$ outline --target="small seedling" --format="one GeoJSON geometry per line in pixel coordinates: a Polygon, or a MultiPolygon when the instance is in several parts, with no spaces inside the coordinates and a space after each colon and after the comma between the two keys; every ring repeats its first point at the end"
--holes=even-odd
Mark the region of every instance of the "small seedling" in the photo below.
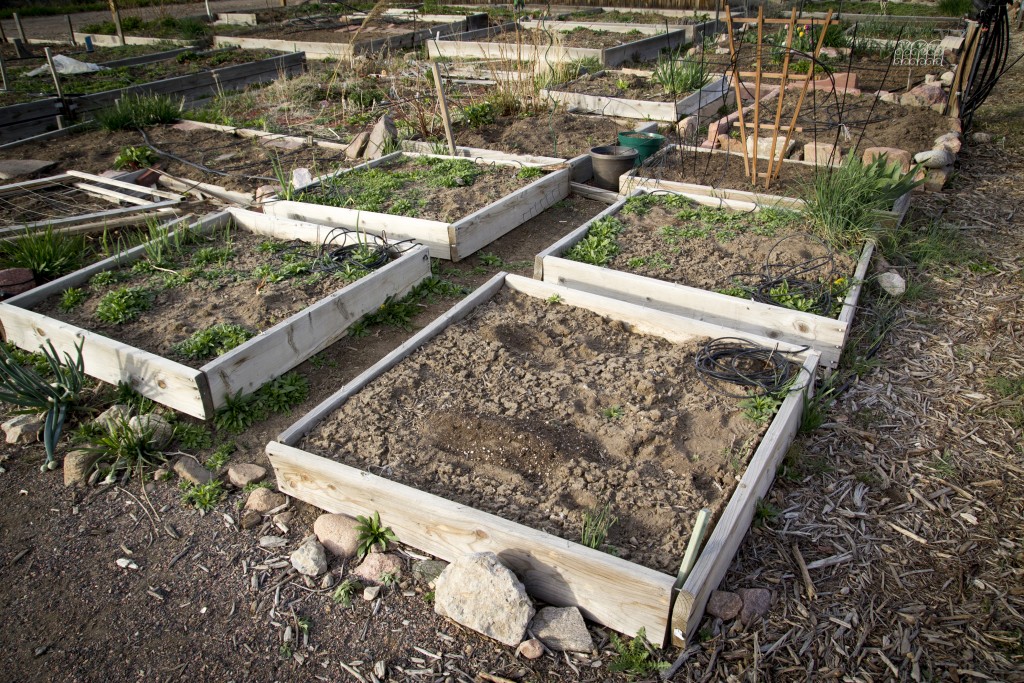
{"type": "Polygon", "coordinates": [[[129,146],[123,148],[113,162],[115,168],[121,170],[128,169],[133,170],[151,166],[157,161],[157,156],[150,148],[142,146],[129,146]]]}
{"type": "Polygon", "coordinates": [[[186,339],[172,347],[174,352],[186,358],[194,360],[203,360],[217,357],[244,343],[253,337],[255,333],[239,325],[228,323],[219,323],[202,330],[198,330],[186,339]]]}
{"type": "Polygon", "coordinates": [[[84,289],[72,287],[64,291],[61,296],[59,306],[62,311],[68,311],[72,310],[82,303],[88,296],[84,289]]]}
{"type": "Polygon", "coordinates": [[[102,454],[104,459],[112,461],[106,481],[112,483],[119,472],[137,470],[155,466],[165,461],[166,457],[154,441],[155,427],[147,421],[138,426],[130,424],[127,419],[121,418],[110,422],[104,432],[93,439],[94,447],[87,449],[102,454]]]}
{"type": "Polygon", "coordinates": [[[781,513],[778,507],[763,499],[758,499],[756,503],[754,517],[754,526],[763,527],[769,522],[777,518],[781,513]]]}
{"type": "Polygon", "coordinates": [[[382,550],[386,549],[388,543],[398,540],[391,527],[382,526],[379,513],[375,511],[372,517],[357,516],[357,530],[358,546],[357,553],[360,558],[365,557],[376,545],[382,550]]]}
{"type": "Polygon", "coordinates": [[[217,411],[214,417],[214,425],[218,429],[234,433],[241,433],[257,422],[266,418],[267,414],[266,409],[255,394],[243,395],[240,390],[235,395],[226,397],[224,406],[217,411]]]}
{"type": "Polygon", "coordinates": [[[619,405],[615,405],[602,409],[601,413],[604,418],[608,420],[617,420],[622,418],[624,414],[624,409],[619,405]]]}
{"type": "Polygon", "coordinates": [[[100,300],[95,312],[96,317],[101,321],[109,324],[118,325],[134,320],[143,312],[149,309],[153,300],[153,293],[144,287],[122,287],[105,294],[100,300]]]}
{"type": "Polygon", "coordinates": [[[246,497],[255,490],[261,488],[272,489],[274,488],[272,484],[265,481],[259,482],[252,482],[246,485],[243,489],[243,493],[246,497]]]}
{"type": "Polygon", "coordinates": [[[545,301],[549,304],[557,304],[562,301],[562,297],[558,293],[550,295],[545,301]]]}
{"type": "Polygon", "coordinates": [[[524,167],[518,171],[517,178],[524,180],[530,180],[542,177],[544,172],[538,167],[524,167]]]}
{"type": "Polygon", "coordinates": [[[381,584],[385,587],[390,587],[396,584],[398,577],[395,572],[386,572],[381,575],[380,580],[381,584]]]}
{"type": "Polygon", "coordinates": [[[350,607],[354,596],[363,588],[359,582],[352,579],[344,579],[335,589],[332,595],[332,599],[336,604],[340,604],[345,607],[350,607]]]}
{"type": "Polygon", "coordinates": [[[615,217],[607,216],[593,222],[588,230],[587,236],[568,251],[565,255],[567,259],[604,267],[620,251],[615,237],[624,230],[625,226],[615,217]]]}
{"type": "Polygon", "coordinates": [[[600,549],[605,542],[610,528],[619,520],[611,514],[610,503],[601,507],[584,511],[582,524],[581,543],[586,546],[595,549],[600,549]]]}
{"type": "Polygon", "coordinates": [[[782,402],[780,399],[770,394],[755,394],[749,396],[741,401],[739,405],[744,410],[744,416],[751,420],[757,424],[764,424],[771,421],[782,402]]]}
{"type": "Polygon", "coordinates": [[[223,443],[216,448],[204,464],[205,468],[215,471],[220,470],[229,462],[231,455],[236,449],[235,443],[231,441],[223,443]]]}
{"type": "Polygon", "coordinates": [[[485,266],[500,268],[504,262],[499,256],[489,252],[484,252],[480,254],[479,259],[480,263],[485,266]]]}
{"type": "Polygon", "coordinates": [[[670,663],[657,660],[647,646],[645,628],[640,628],[636,636],[627,642],[613,632],[610,633],[610,641],[617,654],[610,664],[609,671],[616,673],[624,673],[630,676],[642,676],[658,672],[668,667],[670,663]]]}
{"type": "Polygon", "coordinates": [[[174,426],[174,433],[180,447],[184,449],[195,450],[206,448],[212,444],[212,436],[209,430],[200,425],[180,422],[174,426]]]}
{"type": "Polygon", "coordinates": [[[181,486],[183,493],[182,500],[183,504],[193,507],[204,512],[208,512],[223,499],[225,492],[221,481],[216,479],[205,484],[194,484],[183,480],[181,486]]]}

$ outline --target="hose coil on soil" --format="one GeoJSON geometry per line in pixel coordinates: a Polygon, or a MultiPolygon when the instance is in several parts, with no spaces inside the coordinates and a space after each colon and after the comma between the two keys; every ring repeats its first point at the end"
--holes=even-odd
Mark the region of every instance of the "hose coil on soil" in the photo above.
{"type": "Polygon", "coordinates": [[[743,399],[753,395],[760,396],[781,394],[800,387],[795,386],[801,370],[800,366],[787,358],[792,353],[759,345],[740,338],[724,337],[708,341],[695,355],[695,364],[698,375],[709,389],[725,396],[743,399]],[[715,385],[722,382],[749,388],[748,393],[738,394],[725,391],[715,385]]]}

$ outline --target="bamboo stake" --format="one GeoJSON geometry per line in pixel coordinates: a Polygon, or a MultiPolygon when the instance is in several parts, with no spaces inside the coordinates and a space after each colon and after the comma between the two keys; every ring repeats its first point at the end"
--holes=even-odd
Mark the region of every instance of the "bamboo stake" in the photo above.
{"type": "Polygon", "coordinates": [[[738,109],[738,121],[740,125],[740,131],[745,174],[750,175],[750,165],[746,149],[746,126],[744,120],[743,112],[744,106],[741,92],[742,88],[740,81],[738,60],[733,31],[733,26],[730,8],[727,4],[725,7],[727,27],[727,34],[729,38],[730,57],[733,65],[733,81],[738,109]]]}
{"type": "Polygon", "coordinates": [[[702,544],[711,516],[711,510],[704,508],[698,512],[691,535],[680,566],[674,586],[676,590],[682,587],[693,568],[697,558],[697,552],[702,544]]]}
{"type": "Polygon", "coordinates": [[[116,0],[108,0],[110,9],[112,14],[112,18],[115,25],[116,33],[118,37],[120,45],[126,45],[118,7],[116,0]]]}
{"type": "MultiPolygon", "coordinates": [[[[758,10],[757,33],[757,43],[755,93],[753,120],[755,124],[760,124],[760,111],[763,47],[763,5],[759,5],[758,10]]],[[[751,180],[755,186],[757,182],[758,146],[759,126],[755,125],[753,129],[751,180]]]]}
{"type": "MultiPolygon", "coordinates": [[[[788,72],[794,35],[796,30],[797,8],[793,7],[791,11],[791,16],[786,45],[786,49],[779,88],[776,116],[772,129],[772,141],[765,182],[765,189],[768,190],[773,176],[779,132],[788,77],[788,72]]],[[[786,148],[784,147],[781,153],[785,154],[786,148]]],[[[811,69],[812,73],[814,66],[812,62],[811,69]]],[[[782,164],[781,158],[779,164],[780,168],[782,164]]],[[[757,151],[755,148],[755,156],[757,151]]]]}
{"type": "Polygon", "coordinates": [[[2,54],[0,54],[0,79],[2,79],[3,91],[7,91],[8,90],[6,69],[2,54]]]}
{"type": "MultiPolygon", "coordinates": [[[[805,77],[798,101],[789,127],[787,131],[783,148],[787,147],[793,132],[796,127],[797,120],[809,86],[814,74],[814,62],[816,62],[820,53],[828,29],[832,24],[832,11],[830,8],[827,13],[822,30],[814,50],[812,64],[805,77]]],[[[783,164],[780,163],[774,172],[777,178],[783,164]]],[[[811,27],[813,28],[814,20],[811,19],[811,27]]]]}
{"type": "Polygon", "coordinates": [[[72,21],[70,15],[66,13],[65,18],[66,20],[70,45],[76,45],[72,21]]]}
{"type": "Polygon", "coordinates": [[[442,80],[438,63],[436,61],[431,63],[431,67],[438,95],[438,100],[440,107],[447,140],[450,152],[452,156],[456,156],[456,148],[454,138],[443,88],[442,80]]]}
{"type": "Polygon", "coordinates": [[[44,50],[46,59],[55,85],[57,97],[60,99],[63,106],[63,95],[58,74],[53,61],[51,48],[45,46],[44,50]]]}
{"type": "Polygon", "coordinates": [[[25,34],[21,19],[18,13],[13,13],[13,19],[15,23],[16,29],[21,40],[24,45],[28,46],[28,41],[25,34]]]}

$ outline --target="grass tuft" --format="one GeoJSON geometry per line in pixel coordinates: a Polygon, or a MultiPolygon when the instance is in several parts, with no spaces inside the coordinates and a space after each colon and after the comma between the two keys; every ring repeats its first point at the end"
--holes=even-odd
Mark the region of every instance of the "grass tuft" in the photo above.
{"type": "Polygon", "coordinates": [[[119,100],[114,107],[99,111],[95,115],[96,122],[104,129],[112,132],[135,129],[157,124],[173,123],[181,116],[183,101],[176,102],[167,95],[153,95],[149,96],[137,95],[133,97],[125,97],[119,100]]]}

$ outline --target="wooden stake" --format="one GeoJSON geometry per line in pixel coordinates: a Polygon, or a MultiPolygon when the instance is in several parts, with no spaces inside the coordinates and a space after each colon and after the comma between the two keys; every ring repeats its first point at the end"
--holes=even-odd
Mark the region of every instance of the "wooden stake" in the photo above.
{"type": "Polygon", "coordinates": [[[13,13],[13,19],[15,23],[18,34],[23,44],[28,45],[28,41],[25,34],[21,19],[18,13],[13,13]]]}
{"type": "Polygon", "coordinates": [[[57,97],[63,102],[63,96],[58,74],[53,62],[51,49],[45,46],[44,50],[47,62],[55,85],[57,97]]]}
{"type": "Polygon", "coordinates": [[[742,88],[740,80],[738,61],[733,31],[733,22],[729,5],[725,6],[727,29],[727,33],[729,40],[730,57],[733,64],[733,74],[732,78],[736,95],[736,100],[738,108],[738,119],[740,126],[740,132],[744,164],[745,174],[750,175],[750,167],[749,160],[747,156],[746,145],[747,136],[746,131],[747,126],[744,120],[743,109],[742,88]]]}
{"type": "Polygon", "coordinates": [[[205,4],[206,11],[208,18],[212,20],[213,19],[213,15],[210,7],[209,0],[204,0],[205,4]]]}
{"type": "Polygon", "coordinates": [[[65,17],[66,20],[70,44],[75,46],[76,42],[73,27],[72,20],[69,14],[66,14],[65,17]]]}
{"type": "MultiPolygon", "coordinates": [[[[764,26],[763,5],[759,5],[757,21],[757,45],[755,91],[754,111],[753,118],[754,122],[760,123],[760,111],[761,89],[763,50],[763,30],[764,26]]],[[[758,148],[758,142],[759,126],[754,126],[753,131],[753,139],[751,159],[751,179],[753,184],[757,184],[758,148]]]]}
{"type": "Polygon", "coordinates": [[[696,562],[698,551],[701,545],[711,518],[711,510],[704,508],[698,512],[691,535],[680,566],[674,586],[677,591],[685,582],[696,562]]]}
{"type": "Polygon", "coordinates": [[[0,22],[0,43],[8,43],[7,38],[5,32],[3,28],[2,22],[0,22]]]}
{"type": "MultiPolygon", "coordinates": [[[[793,7],[791,11],[791,15],[786,44],[786,50],[779,88],[776,117],[772,129],[772,142],[765,181],[765,190],[769,189],[774,169],[779,132],[788,77],[788,72],[794,35],[796,30],[797,8],[793,7]]],[[[814,71],[813,61],[810,70],[814,71]]],[[[785,146],[781,152],[785,155],[785,146]]],[[[783,165],[780,158],[779,166],[783,165]]],[[[753,153],[757,154],[756,148],[753,153]]]]}
{"type": "Polygon", "coordinates": [[[2,54],[0,54],[0,79],[2,79],[3,91],[8,91],[7,80],[7,76],[6,69],[3,58],[2,54]]]}
{"type": "Polygon", "coordinates": [[[112,18],[115,25],[116,33],[118,37],[120,45],[126,45],[118,7],[116,0],[108,0],[110,9],[112,14],[112,18]]]}
{"type": "Polygon", "coordinates": [[[439,66],[437,62],[432,62],[431,67],[438,95],[438,100],[440,107],[447,140],[451,156],[456,156],[456,149],[445,97],[443,87],[439,66]]]}

